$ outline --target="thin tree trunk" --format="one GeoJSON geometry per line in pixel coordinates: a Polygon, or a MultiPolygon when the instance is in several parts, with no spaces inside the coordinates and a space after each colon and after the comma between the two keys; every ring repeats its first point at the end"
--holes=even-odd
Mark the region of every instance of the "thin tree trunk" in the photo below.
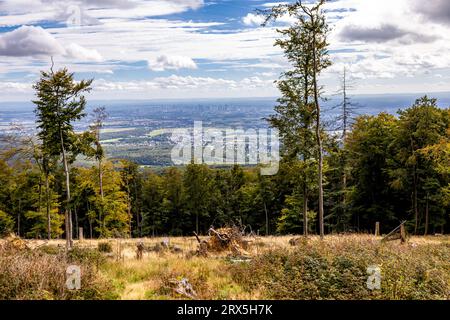
{"type": "Polygon", "coordinates": [[[343,217],[342,217],[343,230],[345,233],[346,229],[346,223],[344,222],[346,218],[346,195],[347,179],[347,175],[345,171],[346,169],[345,158],[344,160],[344,166],[343,171],[344,169],[343,180],[343,185],[342,204],[342,213],[343,217]]]}
{"type": "Polygon", "coordinates": [[[196,233],[199,234],[199,215],[197,211],[196,214],[196,233]]]}
{"type": "Polygon", "coordinates": [[[80,239],[79,231],[78,222],[78,217],[77,208],[78,207],[74,206],[74,210],[75,224],[75,229],[77,237],[77,239],[80,239]]]}
{"type": "Polygon", "coordinates": [[[414,232],[416,236],[418,232],[418,227],[419,221],[418,223],[419,218],[418,203],[417,186],[417,182],[416,165],[414,165],[413,182],[413,208],[415,216],[415,230],[414,232]]]}
{"type": "Polygon", "coordinates": [[[265,214],[266,226],[266,236],[270,235],[269,234],[269,219],[266,203],[267,202],[263,201],[265,214]]]}
{"type": "MultiPolygon", "coordinates": [[[[318,65],[317,64],[316,34],[314,31],[313,36],[312,44],[313,48],[313,59],[314,63],[313,72],[314,99],[314,101],[316,108],[316,135],[318,150],[318,177],[319,199],[319,224],[320,236],[322,240],[324,237],[324,212],[323,189],[323,150],[321,134],[321,110],[319,100],[319,92],[317,76],[318,65]]],[[[313,23],[314,26],[314,20],[313,23]]]]}
{"type": "Polygon", "coordinates": [[[303,234],[304,236],[308,236],[309,232],[308,231],[308,190],[306,184],[306,182],[303,189],[303,234]]]}
{"type": "Polygon", "coordinates": [[[429,223],[429,195],[427,194],[426,202],[425,217],[425,230],[424,235],[426,236],[428,235],[429,223]]]}
{"type": "Polygon", "coordinates": [[[100,193],[101,199],[103,202],[104,197],[103,182],[103,174],[102,165],[102,161],[100,158],[98,162],[99,174],[99,179],[100,193]]]}
{"type": "Polygon", "coordinates": [[[131,199],[129,193],[128,196],[128,214],[130,223],[129,226],[129,235],[131,239],[132,237],[132,216],[131,203],[131,199]]]}
{"type": "Polygon", "coordinates": [[[42,176],[40,173],[39,177],[39,181],[38,188],[39,192],[38,203],[38,211],[40,215],[42,212],[42,176]]]}
{"type": "MultiPolygon", "coordinates": [[[[307,178],[305,173],[304,181],[303,196],[303,234],[305,237],[309,234],[308,211],[308,195],[307,178]]],[[[305,107],[308,108],[310,91],[309,88],[310,87],[309,80],[309,76],[310,60],[307,58],[304,67],[304,86],[305,84],[304,93],[304,97],[305,107]]],[[[308,147],[310,146],[305,143],[304,148],[304,159],[305,163],[309,156],[308,147]]],[[[309,125],[310,123],[308,118],[308,121],[305,120],[305,134],[310,129],[309,125]]],[[[306,138],[305,141],[306,143],[306,138]]]]}
{"type": "Polygon", "coordinates": [[[21,235],[20,231],[21,227],[21,199],[19,199],[18,211],[17,216],[17,233],[20,238],[21,235]]]}
{"type": "Polygon", "coordinates": [[[103,221],[104,217],[104,199],[103,180],[102,160],[103,159],[98,159],[99,178],[100,198],[101,200],[99,216],[99,220],[102,227],[103,229],[104,227],[103,221]]]}
{"type": "Polygon", "coordinates": [[[142,237],[142,220],[138,198],[139,194],[138,192],[136,180],[135,179],[133,185],[134,189],[134,193],[136,197],[135,205],[136,217],[136,226],[137,230],[136,234],[140,237],[142,237]]]}
{"type": "Polygon", "coordinates": [[[46,173],[45,176],[46,194],[46,207],[47,225],[47,236],[48,240],[51,240],[51,225],[50,206],[50,197],[49,178],[48,173],[46,173]]]}
{"type": "Polygon", "coordinates": [[[60,136],[62,153],[64,169],[66,180],[66,206],[65,210],[66,232],[66,246],[67,250],[72,249],[73,245],[72,232],[72,222],[70,208],[69,208],[71,200],[70,185],[70,175],[67,158],[63,137],[61,130],[60,131],[60,136]]]}

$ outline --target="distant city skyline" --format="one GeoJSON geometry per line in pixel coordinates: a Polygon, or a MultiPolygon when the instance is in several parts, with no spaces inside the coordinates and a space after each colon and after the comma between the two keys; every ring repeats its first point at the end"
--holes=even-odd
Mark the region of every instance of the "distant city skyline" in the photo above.
{"type": "MultiPolygon", "coordinates": [[[[4,0],[0,2],[0,101],[26,101],[33,98],[32,84],[38,79],[40,70],[49,70],[51,55],[57,68],[67,66],[78,78],[95,78],[94,90],[87,98],[99,100],[187,99],[220,98],[275,97],[279,94],[274,83],[282,71],[289,68],[280,50],[272,45],[277,36],[275,29],[284,27],[293,21],[288,17],[282,17],[276,25],[261,27],[262,18],[254,13],[256,9],[269,8],[277,4],[294,1],[228,0],[4,0]]],[[[450,92],[450,0],[435,0],[427,2],[420,0],[335,0],[328,3],[325,11],[332,30],[329,37],[331,45],[330,54],[334,64],[321,78],[326,94],[331,95],[337,91],[342,70],[347,67],[354,79],[353,94],[382,94],[450,92]]]]}

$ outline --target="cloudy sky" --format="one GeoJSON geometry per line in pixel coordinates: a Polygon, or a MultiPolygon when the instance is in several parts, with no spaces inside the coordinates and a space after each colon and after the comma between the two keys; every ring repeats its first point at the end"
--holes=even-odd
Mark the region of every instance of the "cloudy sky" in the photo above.
{"type": "MultiPolygon", "coordinates": [[[[79,78],[95,78],[92,97],[98,99],[142,99],[232,97],[272,97],[278,94],[273,82],[288,66],[279,49],[273,46],[277,34],[275,29],[291,23],[289,17],[285,17],[276,25],[260,27],[261,17],[254,14],[256,8],[268,8],[281,2],[274,0],[37,0],[0,0],[0,101],[26,100],[33,96],[31,85],[38,77],[39,71],[50,67],[50,56],[54,57],[56,67],[67,66],[79,78]]],[[[326,92],[332,94],[337,90],[339,75],[346,65],[354,78],[354,94],[418,93],[450,91],[450,0],[330,0],[326,7],[327,16],[332,28],[330,53],[335,64],[320,78],[326,92]]]]}

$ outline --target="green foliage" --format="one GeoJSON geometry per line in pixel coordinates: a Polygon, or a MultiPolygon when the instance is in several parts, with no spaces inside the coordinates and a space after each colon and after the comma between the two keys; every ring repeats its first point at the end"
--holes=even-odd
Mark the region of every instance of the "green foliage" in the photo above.
{"type": "MultiPolygon", "coordinates": [[[[390,231],[402,220],[408,220],[407,228],[424,233],[448,232],[450,197],[450,111],[437,108],[437,100],[426,97],[419,98],[410,108],[400,111],[398,117],[382,113],[376,116],[359,116],[343,142],[321,129],[319,133],[324,143],[323,179],[319,179],[319,150],[315,135],[317,112],[314,91],[314,69],[316,74],[328,66],[326,47],[326,25],[318,10],[315,22],[298,15],[299,23],[281,32],[284,38],[277,42],[290,62],[292,69],[286,72],[278,83],[282,96],[269,123],[280,130],[283,146],[283,157],[278,175],[262,177],[257,167],[210,168],[204,165],[192,164],[183,168],[145,169],[128,160],[106,160],[100,141],[101,130],[107,115],[105,109],[96,109],[94,122],[86,133],[74,133],[73,123],[84,116],[85,101],[83,94],[90,91],[91,81],[76,82],[66,69],[43,74],[36,85],[36,109],[39,143],[35,143],[33,137],[17,139],[1,154],[0,165],[0,233],[15,232],[28,238],[55,238],[63,235],[63,211],[73,220],[71,232],[76,236],[80,227],[84,228],[84,236],[95,238],[156,236],[161,235],[191,235],[194,230],[204,235],[211,226],[239,225],[251,231],[269,234],[316,232],[319,228],[316,213],[321,213],[319,180],[324,182],[326,215],[325,225],[329,233],[358,231],[373,232],[374,222],[381,222],[382,233],[390,231]],[[314,68],[314,58],[308,50],[313,40],[309,28],[321,30],[316,39],[318,65],[314,68]],[[95,166],[69,166],[80,153],[96,161],[95,166]]],[[[291,13],[301,12],[302,8],[294,5],[291,13]]],[[[289,6],[280,6],[284,13],[289,6]]]]}
{"type": "Polygon", "coordinates": [[[98,245],[98,250],[99,252],[110,253],[112,252],[112,245],[108,242],[99,242],[98,245]]]}
{"type": "MultiPolygon", "coordinates": [[[[383,113],[377,116],[365,116],[359,117],[356,121],[352,131],[348,137],[346,146],[349,158],[348,160],[351,167],[351,181],[352,191],[350,195],[352,204],[353,218],[352,224],[357,230],[361,230],[361,225],[374,225],[376,221],[383,220],[386,225],[394,227],[398,220],[394,222],[389,221],[394,218],[397,208],[393,206],[397,203],[403,205],[400,198],[392,187],[392,180],[388,173],[389,162],[392,158],[391,149],[392,138],[394,134],[397,122],[394,116],[383,113]],[[359,226],[357,222],[359,218],[359,226]]],[[[402,216],[396,216],[402,218],[402,216]]]]}
{"type": "Polygon", "coordinates": [[[39,131],[38,135],[43,144],[43,150],[48,154],[57,156],[61,155],[63,148],[68,152],[73,151],[78,137],[75,133],[73,127],[73,122],[79,120],[85,116],[84,110],[86,103],[83,93],[91,91],[92,80],[76,82],[74,80],[74,75],[70,73],[65,68],[55,72],[41,72],[41,79],[34,86],[37,99],[33,101],[36,106],[37,123],[39,131]]]}
{"type": "MultiPolygon", "coordinates": [[[[278,219],[277,228],[277,232],[281,234],[302,234],[303,232],[302,218],[303,214],[303,200],[301,195],[295,193],[286,197],[284,206],[278,219]]],[[[312,226],[314,226],[316,221],[317,213],[310,210],[307,212],[308,216],[308,220],[310,224],[308,232],[313,232],[312,226]]]]}
{"type": "Polygon", "coordinates": [[[128,211],[128,203],[129,199],[127,193],[123,190],[124,184],[120,170],[121,166],[115,166],[109,162],[102,163],[103,189],[103,200],[100,193],[98,167],[84,168],[78,168],[73,173],[76,183],[73,191],[74,207],[80,215],[79,218],[91,225],[91,226],[100,237],[116,237],[120,236],[125,237],[129,235],[131,218],[128,211]],[[81,218],[81,213],[85,214],[81,218]]]}
{"type": "Polygon", "coordinates": [[[7,235],[13,231],[14,225],[14,221],[12,217],[6,213],[0,210],[0,237],[3,236],[7,235]]]}
{"type": "MultiPolygon", "coordinates": [[[[212,181],[209,168],[205,165],[190,164],[186,168],[184,175],[185,204],[188,214],[195,219],[193,219],[193,225],[198,234],[200,231],[200,221],[207,217],[210,210],[210,206],[212,198],[212,181]]],[[[206,232],[205,225],[202,229],[206,232]]]]}
{"type": "Polygon", "coordinates": [[[382,244],[366,239],[360,239],[356,237],[352,239],[335,239],[326,243],[310,242],[306,241],[301,243],[293,250],[272,250],[257,257],[249,263],[236,266],[232,269],[234,280],[250,293],[256,289],[261,291],[264,299],[283,299],[306,300],[330,299],[345,300],[368,300],[386,299],[390,300],[423,299],[448,299],[448,294],[450,287],[450,275],[448,271],[448,261],[450,257],[450,251],[447,244],[435,245],[423,245],[417,248],[400,246],[393,244],[382,244]],[[380,266],[381,272],[381,290],[370,291],[367,287],[367,268],[374,265],[380,266]]]}
{"type": "MultiPolygon", "coordinates": [[[[33,238],[45,238],[47,235],[47,215],[45,211],[29,211],[25,213],[25,218],[31,222],[32,226],[28,232],[26,233],[26,237],[33,238]]],[[[62,227],[64,223],[64,216],[59,213],[57,208],[51,210],[50,216],[51,218],[51,234],[52,238],[56,238],[60,237],[63,233],[62,227]]]]}

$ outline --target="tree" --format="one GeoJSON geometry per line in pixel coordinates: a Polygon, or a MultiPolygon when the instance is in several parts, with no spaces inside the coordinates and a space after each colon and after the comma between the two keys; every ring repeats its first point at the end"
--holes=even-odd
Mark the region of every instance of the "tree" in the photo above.
{"type": "Polygon", "coordinates": [[[135,221],[135,234],[142,237],[142,179],[141,174],[139,170],[139,166],[135,163],[131,161],[125,160],[121,160],[120,163],[122,180],[123,182],[123,188],[127,196],[128,208],[128,212],[130,219],[130,228],[129,232],[131,237],[133,233],[132,226],[133,228],[132,222],[135,221]]]}
{"type": "Polygon", "coordinates": [[[345,230],[346,228],[348,214],[347,211],[347,202],[348,194],[347,181],[349,177],[348,155],[345,146],[348,134],[351,130],[355,114],[355,105],[349,96],[349,92],[353,87],[350,77],[348,75],[347,69],[345,66],[343,72],[341,79],[341,87],[338,92],[342,100],[337,106],[339,110],[339,114],[336,120],[338,127],[334,129],[342,130],[342,135],[340,138],[340,145],[335,145],[330,153],[329,159],[334,160],[334,165],[333,169],[341,176],[341,186],[337,185],[335,193],[341,198],[340,203],[332,209],[337,217],[337,227],[345,230]]]}
{"type": "Polygon", "coordinates": [[[401,194],[394,188],[389,172],[392,168],[392,162],[395,152],[390,146],[392,142],[397,122],[395,117],[385,113],[376,116],[362,116],[357,118],[351,132],[349,133],[346,145],[353,183],[350,198],[353,215],[352,225],[356,227],[357,231],[367,230],[367,226],[373,226],[375,222],[382,220],[385,227],[396,227],[399,220],[406,218],[398,213],[404,204],[401,194]],[[396,221],[396,212],[398,220],[396,221]]]}
{"type": "Polygon", "coordinates": [[[0,210],[0,236],[4,236],[12,232],[13,232],[14,226],[14,220],[11,215],[8,214],[3,211],[0,210]]]}
{"type": "MultiPolygon", "coordinates": [[[[321,239],[324,235],[324,212],[323,189],[323,152],[321,112],[321,106],[320,102],[322,89],[319,85],[318,78],[322,71],[331,65],[328,55],[328,44],[327,40],[328,26],[322,9],[326,1],[322,0],[311,6],[304,5],[301,0],[291,4],[280,4],[267,11],[263,11],[266,15],[265,24],[286,14],[290,15],[296,19],[296,23],[287,30],[281,31],[282,35],[289,36],[287,41],[280,40],[276,43],[284,48],[285,54],[290,62],[295,66],[294,72],[285,74],[289,80],[283,84],[281,88],[282,93],[292,101],[292,97],[298,95],[296,88],[292,87],[292,83],[298,84],[304,89],[300,91],[304,96],[302,101],[298,98],[294,100],[301,101],[306,107],[311,103],[313,114],[318,166],[318,183],[319,199],[318,204],[319,210],[319,226],[321,239]]],[[[308,214],[304,214],[305,220],[308,214]]]]}
{"type": "Polygon", "coordinates": [[[184,184],[186,207],[191,214],[195,215],[195,230],[198,235],[200,232],[200,219],[208,216],[211,200],[212,188],[211,177],[209,169],[206,165],[190,164],[186,167],[186,171],[184,175],[184,184]]]}
{"type": "Polygon", "coordinates": [[[64,169],[66,194],[65,211],[65,221],[66,243],[67,249],[71,249],[73,245],[72,234],[71,195],[70,190],[70,173],[69,166],[70,162],[74,161],[77,154],[76,145],[78,138],[74,131],[73,123],[85,116],[84,112],[86,101],[83,94],[91,90],[92,80],[75,82],[74,75],[65,68],[58,71],[54,72],[52,67],[50,72],[41,71],[41,78],[33,87],[36,92],[36,100],[32,102],[36,105],[35,111],[37,118],[38,136],[42,142],[43,151],[50,156],[61,157],[61,161],[64,169]]]}
{"type": "Polygon", "coordinates": [[[149,170],[144,172],[142,193],[143,201],[143,234],[148,235],[155,236],[162,233],[164,229],[165,218],[163,214],[162,205],[164,197],[164,189],[163,178],[159,175],[149,170]]]}
{"type": "Polygon", "coordinates": [[[426,220],[425,229],[428,233],[428,217],[430,200],[433,199],[429,196],[440,191],[441,183],[439,180],[437,169],[433,162],[424,155],[423,151],[429,147],[440,143],[447,133],[449,127],[448,112],[437,107],[437,100],[425,96],[416,100],[414,104],[409,108],[399,112],[399,121],[392,147],[396,150],[396,160],[400,169],[392,172],[392,177],[399,188],[403,189],[411,194],[411,207],[414,218],[414,233],[418,234],[420,226],[421,212],[421,208],[425,207],[426,215],[426,220]]]}
{"type": "MultiPolygon", "coordinates": [[[[441,202],[443,206],[447,208],[447,212],[449,211],[450,203],[450,110],[446,110],[448,111],[443,113],[447,120],[447,124],[448,128],[445,136],[442,137],[439,142],[433,145],[428,146],[422,149],[421,152],[428,160],[432,162],[436,172],[440,175],[442,183],[441,182],[439,195],[441,196],[441,202]]],[[[443,233],[445,221],[445,216],[441,224],[441,232],[443,233]]],[[[428,232],[428,222],[426,225],[425,236],[428,232]]],[[[450,214],[449,216],[446,218],[450,218],[450,214]]]]}
{"type": "Polygon", "coordinates": [[[166,227],[169,231],[171,235],[183,235],[183,224],[185,223],[184,214],[185,192],[183,182],[183,177],[180,171],[176,168],[169,168],[164,171],[164,183],[165,186],[163,203],[162,204],[162,209],[166,218],[166,227]]]}
{"type": "Polygon", "coordinates": [[[259,169],[257,173],[258,181],[258,193],[255,200],[259,200],[263,205],[265,220],[265,232],[266,236],[270,235],[270,212],[271,204],[273,203],[274,199],[273,184],[269,176],[265,176],[261,175],[261,171],[259,169]]]}
{"type": "Polygon", "coordinates": [[[94,157],[98,164],[99,189],[101,199],[101,203],[100,213],[103,214],[104,191],[103,188],[103,171],[102,164],[105,157],[104,149],[101,144],[101,130],[104,125],[104,121],[107,119],[108,115],[106,111],[105,107],[95,108],[93,112],[94,121],[90,128],[93,134],[94,138],[95,147],[93,151],[94,157]]]}
{"type": "Polygon", "coordinates": [[[344,143],[351,128],[353,124],[356,113],[356,104],[352,100],[349,93],[352,88],[353,90],[353,82],[349,75],[346,67],[345,66],[341,78],[341,86],[338,91],[338,95],[340,95],[341,99],[340,103],[336,106],[339,110],[339,114],[335,121],[339,124],[338,125],[337,129],[342,131],[342,143],[344,143]]]}

